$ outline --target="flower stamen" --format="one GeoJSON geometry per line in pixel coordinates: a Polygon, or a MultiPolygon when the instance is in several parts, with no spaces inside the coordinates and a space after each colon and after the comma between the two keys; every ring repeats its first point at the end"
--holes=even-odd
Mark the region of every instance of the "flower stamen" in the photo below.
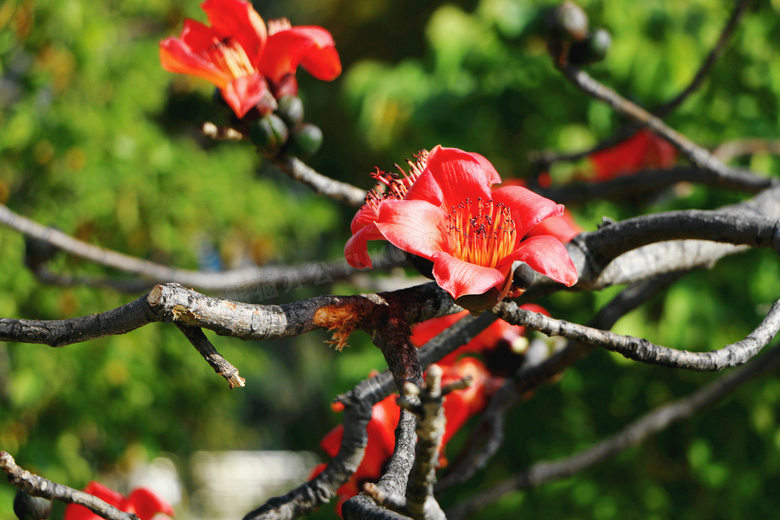
{"type": "Polygon", "coordinates": [[[447,217],[448,222],[447,227],[450,250],[454,257],[467,262],[485,267],[495,268],[500,260],[512,253],[516,248],[516,224],[511,215],[511,211],[505,204],[491,200],[484,201],[479,197],[476,202],[468,198],[464,201],[453,207],[447,217]]]}
{"type": "Polygon", "coordinates": [[[424,149],[415,155],[415,161],[408,159],[409,171],[405,171],[402,167],[396,164],[395,166],[398,172],[385,172],[378,169],[370,174],[377,182],[376,186],[368,192],[364,202],[378,214],[379,205],[384,199],[403,200],[408,191],[425,169],[427,163],[428,151],[424,149]]]}
{"type": "Polygon", "coordinates": [[[242,46],[234,38],[226,38],[216,42],[206,51],[208,58],[232,79],[248,76],[258,71],[252,64],[242,46]]]}

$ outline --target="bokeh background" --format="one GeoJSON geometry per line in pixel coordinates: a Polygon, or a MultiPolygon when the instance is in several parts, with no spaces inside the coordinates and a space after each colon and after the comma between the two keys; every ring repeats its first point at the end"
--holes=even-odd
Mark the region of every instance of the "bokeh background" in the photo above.
{"type": "MultiPolygon", "coordinates": [[[[206,82],[162,71],[158,59],[157,41],[179,32],[184,17],[206,20],[196,1],[152,0],[5,0],[0,7],[0,201],[19,213],[91,243],[181,268],[225,269],[246,263],[282,264],[340,257],[354,210],[316,196],[264,164],[248,143],[212,142],[198,134],[202,121],[226,121],[206,82]]],[[[339,419],[328,403],[384,363],[363,333],[354,334],[349,348],[337,353],[320,332],[286,340],[247,342],[218,337],[215,345],[247,378],[247,388],[230,391],[173,326],[156,323],[128,334],[55,349],[40,345],[0,343],[0,449],[9,451],[24,468],[79,489],[91,479],[114,480],[162,454],[175,463],[185,490],[177,508],[181,518],[196,518],[190,461],[194,451],[261,450],[317,451],[318,441],[339,419]]],[[[298,73],[307,119],[325,130],[324,148],[308,162],[324,174],[368,188],[373,167],[388,169],[421,149],[443,144],[481,153],[507,178],[531,175],[528,152],[541,149],[576,151],[594,144],[624,123],[605,106],[583,96],[558,75],[546,53],[538,22],[542,1],[297,0],[255,2],[264,19],[286,16],[296,25],[319,24],[332,31],[344,64],[344,75],[328,84],[298,73]]],[[[726,401],[594,469],[526,493],[515,493],[475,518],[657,519],[771,518],[780,506],[780,432],[778,426],[779,380],[769,376],[743,387],[726,401]]],[[[509,414],[505,445],[486,471],[440,497],[446,506],[539,460],[564,457],[612,433],[650,408],[695,390],[716,376],[643,366],[599,350],[509,414]]],[[[685,87],[718,37],[733,4],[722,0],[664,1],[582,1],[594,26],[608,28],[614,40],[608,58],[589,72],[628,97],[653,108],[685,87]]],[[[733,342],[752,330],[778,294],[780,267],[771,252],[751,252],[723,261],[711,271],[693,273],[618,323],[615,330],[671,346],[701,351],[733,342]]],[[[780,0],[754,2],[708,81],[667,120],[697,142],[709,147],[741,137],[776,139],[780,128],[780,0]]],[[[24,239],[17,233],[0,227],[0,317],[56,320],[109,310],[139,296],[100,288],[43,286],[24,266],[24,239]]],[[[742,194],[685,185],[672,192],[630,201],[595,201],[570,208],[581,226],[592,231],[604,215],[618,220],[641,213],[684,208],[712,208],[746,198],[742,194]]],[[[541,302],[557,317],[584,322],[620,288],[594,293],[557,294],[541,302]]],[[[359,290],[343,282],[282,290],[273,303],[359,290]]],[[[72,274],[124,277],[100,266],[59,254],[51,263],[52,270],[72,274]]],[[[780,172],[777,158],[758,152],[737,162],[774,176],[780,172]]],[[[552,169],[553,182],[563,183],[589,168],[586,161],[552,169]]],[[[0,518],[11,518],[12,486],[1,485],[0,518]]],[[[333,517],[328,505],[315,518],[333,517]]],[[[448,447],[453,454],[466,431],[448,447]]]]}

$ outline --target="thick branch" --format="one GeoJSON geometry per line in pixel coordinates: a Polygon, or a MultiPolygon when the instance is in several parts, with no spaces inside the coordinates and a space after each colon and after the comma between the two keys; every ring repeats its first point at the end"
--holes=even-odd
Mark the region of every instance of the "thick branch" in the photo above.
{"type": "Polygon", "coordinates": [[[535,464],[523,472],[477,495],[447,511],[448,520],[459,520],[497,501],[508,492],[521,489],[528,489],[553,480],[568,477],[596,464],[606,460],[641,442],[649,436],[665,428],[674,422],[687,418],[728,395],[745,382],[777,368],[780,364],[780,347],[775,347],[758,361],[718,379],[686,397],[659,407],[627,426],[611,437],[572,457],[554,462],[542,462],[535,464]]]}

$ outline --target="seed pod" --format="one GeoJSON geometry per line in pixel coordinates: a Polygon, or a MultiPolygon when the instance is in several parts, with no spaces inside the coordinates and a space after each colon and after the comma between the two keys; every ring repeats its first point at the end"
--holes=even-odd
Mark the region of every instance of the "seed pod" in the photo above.
{"type": "Polygon", "coordinates": [[[292,130],[289,154],[303,158],[313,155],[321,146],[323,138],[323,134],[320,128],[312,124],[306,123],[297,126],[292,130]]]}
{"type": "Polygon", "coordinates": [[[278,101],[277,115],[279,115],[287,124],[291,129],[302,122],[304,117],[304,107],[300,97],[288,95],[281,97],[278,101]]]}
{"type": "Polygon", "coordinates": [[[250,138],[261,153],[272,157],[277,155],[283,146],[287,143],[289,136],[289,131],[284,121],[279,117],[273,114],[270,114],[250,124],[250,138]]]}

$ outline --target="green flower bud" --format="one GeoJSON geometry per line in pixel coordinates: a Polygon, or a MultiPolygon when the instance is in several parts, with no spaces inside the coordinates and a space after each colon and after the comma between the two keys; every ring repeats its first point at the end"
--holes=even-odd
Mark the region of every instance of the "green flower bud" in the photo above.
{"type": "Polygon", "coordinates": [[[282,148],[287,142],[289,137],[289,131],[286,124],[281,118],[274,114],[270,114],[250,124],[250,139],[260,152],[269,156],[276,156],[282,148]]]}
{"type": "Polygon", "coordinates": [[[323,134],[320,128],[312,124],[304,123],[293,128],[291,135],[290,149],[288,151],[289,154],[303,158],[313,155],[321,146],[323,138],[323,134]]]}
{"type": "Polygon", "coordinates": [[[277,114],[287,123],[290,128],[294,127],[302,122],[304,117],[304,107],[300,97],[288,95],[280,98],[278,102],[277,114]]]}

